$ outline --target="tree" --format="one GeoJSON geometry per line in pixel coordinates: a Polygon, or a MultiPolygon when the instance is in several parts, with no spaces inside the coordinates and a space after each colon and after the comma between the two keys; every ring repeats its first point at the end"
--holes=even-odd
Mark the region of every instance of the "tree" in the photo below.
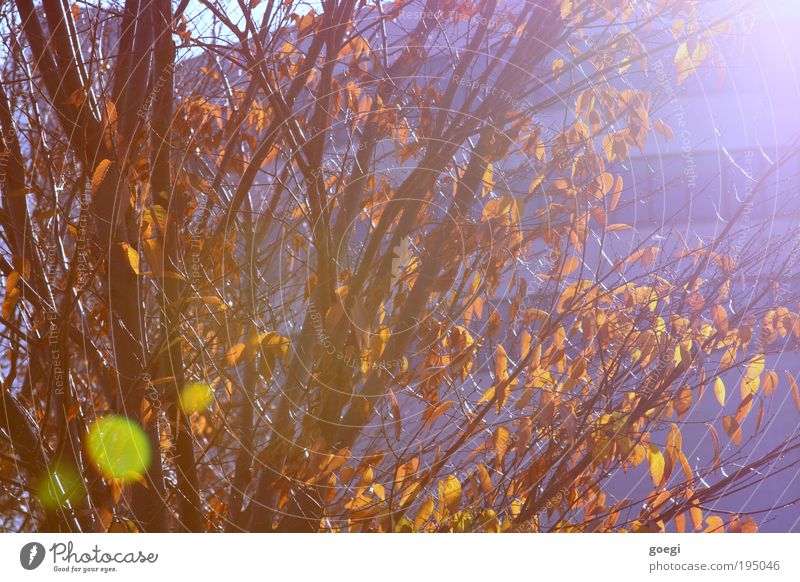
{"type": "Polygon", "coordinates": [[[788,434],[775,449],[753,453],[770,397],[783,388],[800,404],[796,380],[769,369],[770,356],[800,336],[791,290],[775,288],[794,267],[787,260],[754,292],[750,271],[774,253],[771,248],[732,240],[758,236],[753,225],[739,232],[736,217],[696,247],[670,237],[663,241],[614,221],[615,209],[632,201],[623,164],[650,139],[668,139],[673,130],[657,117],[664,90],[646,74],[654,59],[667,61],[675,87],[712,60],[735,30],[726,16],[707,23],[690,0],[513,2],[437,0],[383,4],[326,1],[314,10],[293,0],[226,4],[204,0],[199,14],[186,16],[188,2],[130,0],[101,7],[17,0],[2,6],[5,46],[0,111],[3,133],[3,269],[2,503],[5,528],[80,531],[661,531],[671,529],[752,530],[756,523],[747,508],[723,519],[709,511],[715,501],[759,481],[758,468],[791,467],[799,442],[788,434]],[[708,386],[722,403],[733,373],[741,374],[739,405],[717,418],[704,418],[698,404],[708,386]],[[705,420],[714,455],[693,465],[684,454],[682,431],[705,420]],[[611,480],[648,475],[653,487],[622,500],[607,495],[611,480]],[[611,240],[628,240],[627,253],[614,255],[611,240]],[[722,447],[719,427],[732,442],[722,447]]]}

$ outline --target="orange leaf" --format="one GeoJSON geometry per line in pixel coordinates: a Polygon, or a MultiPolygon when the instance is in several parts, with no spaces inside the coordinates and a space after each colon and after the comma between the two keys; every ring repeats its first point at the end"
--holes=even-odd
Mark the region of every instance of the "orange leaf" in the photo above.
{"type": "Polygon", "coordinates": [[[102,183],[109,168],[112,162],[108,159],[104,159],[98,163],[92,175],[92,178],[90,184],[90,191],[92,195],[96,194],[99,187],[102,183]]]}
{"type": "Polygon", "coordinates": [[[679,533],[685,533],[686,520],[685,513],[679,513],[675,518],[674,523],[675,521],[676,531],[679,533]]]}
{"type": "Polygon", "coordinates": [[[741,529],[742,533],[756,533],[758,530],[757,523],[751,518],[747,518],[741,522],[741,529]]]}
{"type": "Polygon", "coordinates": [[[703,520],[702,515],[702,511],[697,502],[695,500],[689,510],[695,531],[700,531],[702,528],[702,522],[703,520]]]}
{"type": "Polygon", "coordinates": [[[707,529],[705,529],[705,533],[722,533],[724,530],[724,523],[722,519],[718,516],[710,516],[706,518],[707,529]]]}
{"type": "Polygon", "coordinates": [[[766,373],[763,380],[763,384],[764,392],[765,396],[771,396],[774,392],[777,387],[778,383],[778,377],[776,372],[771,370],[766,373]]]}
{"type": "Polygon", "coordinates": [[[795,404],[797,410],[800,412],[800,392],[798,389],[798,384],[796,380],[793,375],[786,371],[787,379],[788,379],[795,404]]]}

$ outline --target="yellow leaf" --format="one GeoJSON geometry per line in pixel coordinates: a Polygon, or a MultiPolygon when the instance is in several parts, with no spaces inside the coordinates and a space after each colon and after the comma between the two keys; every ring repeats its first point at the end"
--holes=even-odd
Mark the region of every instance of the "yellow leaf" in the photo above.
{"type": "Polygon", "coordinates": [[[123,242],[121,245],[126,254],[127,260],[131,268],[135,274],[140,275],[139,256],[137,251],[129,246],[128,244],[123,242]]]}
{"type": "Polygon", "coordinates": [[[655,445],[649,443],[648,448],[647,455],[651,477],[656,487],[660,487],[663,478],[665,466],[665,461],[663,455],[655,445]]]}
{"type": "Polygon", "coordinates": [[[369,485],[373,482],[373,471],[371,466],[367,466],[362,472],[357,485],[359,487],[365,487],[369,485]]]}
{"type": "Polygon", "coordinates": [[[484,197],[490,191],[494,189],[494,178],[493,165],[488,163],[483,177],[484,193],[484,197]]]}
{"type": "Polygon", "coordinates": [[[431,516],[434,508],[434,502],[432,499],[428,499],[422,503],[414,519],[414,527],[415,531],[420,531],[431,516]]]}
{"type": "Polygon", "coordinates": [[[619,202],[623,188],[623,179],[620,174],[616,179],[609,204],[608,210],[612,212],[615,210],[619,202]]]}
{"type": "Polygon", "coordinates": [[[572,0],[562,0],[560,9],[560,13],[562,20],[568,19],[571,14],[573,10],[572,0]]]}
{"type": "Polygon", "coordinates": [[[231,367],[236,365],[241,359],[245,351],[246,346],[243,342],[239,342],[231,347],[226,354],[223,359],[223,367],[231,367]]]}
{"type": "Polygon", "coordinates": [[[507,354],[502,345],[498,344],[496,349],[495,368],[496,381],[504,381],[508,376],[507,366],[508,362],[507,354]]]}
{"type": "Polygon", "coordinates": [[[561,270],[561,275],[562,277],[570,274],[578,268],[580,264],[580,259],[576,256],[572,256],[565,260],[564,264],[561,270]]]}
{"type": "Polygon", "coordinates": [[[724,407],[726,396],[726,389],[723,380],[717,376],[714,383],[714,393],[720,405],[724,407]]]}
{"type": "Polygon", "coordinates": [[[421,489],[421,485],[417,480],[408,486],[404,491],[401,497],[400,501],[400,505],[403,506],[409,501],[415,499],[421,489]]]}
{"type": "Polygon", "coordinates": [[[259,344],[262,351],[272,353],[281,360],[285,361],[289,354],[290,346],[290,342],[288,338],[284,337],[273,331],[259,334],[259,344]]]}
{"type": "Polygon", "coordinates": [[[497,428],[494,434],[494,449],[497,456],[497,460],[498,464],[502,462],[508,449],[510,435],[510,431],[506,428],[501,426],[497,428]]]}
{"type": "Polygon", "coordinates": [[[647,449],[646,445],[639,443],[634,446],[631,451],[631,462],[634,467],[638,467],[645,459],[647,456],[647,449]]]}
{"type": "Polygon", "coordinates": [[[445,508],[450,514],[456,514],[461,502],[462,492],[461,485],[458,479],[454,476],[450,475],[443,480],[439,481],[438,487],[439,497],[439,508],[441,514],[445,508]]]}
{"type": "Polygon", "coordinates": [[[155,239],[147,239],[142,241],[141,247],[145,257],[152,269],[154,275],[160,277],[164,275],[163,261],[164,257],[163,250],[159,241],[155,239]]]}
{"type": "Polygon", "coordinates": [[[763,371],[765,366],[765,359],[764,355],[757,355],[752,358],[749,363],[745,376],[749,378],[758,378],[763,371]]]}

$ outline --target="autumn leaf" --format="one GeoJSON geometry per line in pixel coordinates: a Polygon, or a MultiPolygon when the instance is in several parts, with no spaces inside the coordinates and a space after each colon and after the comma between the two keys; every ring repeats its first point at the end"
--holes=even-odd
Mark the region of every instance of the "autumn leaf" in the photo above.
{"type": "Polygon", "coordinates": [[[664,477],[665,463],[664,457],[660,450],[653,444],[648,444],[647,455],[651,477],[656,488],[660,488],[664,477]]]}
{"type": "Polygon", "coordinates": [[[690,507],[689,511],[690,515],[695,531],[702,531],[703,517],[702,510],[699,506],[699,503],[695,500],[690,507]]]}
{"type": "Polygon", "coordinates": [[[12,271],[7,275],[5,287],[5,295],[2,304],[2,317],[7,320],[11,318],[13,312],[16,306],[20,295],[19,282],[20,277],[18,271],[12,271]]]}
{"type": "Polygon", "coordinates": [[[414,518],[414,531],[420,531],[431,516],[434,509],[434,500],[429,498],[424,501],[420,506],[414,518]]]}
{"type": "Polygon", "coordinates": [[[498,427],[495,431],[493,437],[494,450],[495,452],[498,465],[502,464],[509,446],[510,432],[506,427],[498,427]]]}
{"type": "Polygon", "coordinates": [[[800,412],[800,391],[798,388],[798,384],[794,376],[786,370],[786,375],[797,411],[800,412]]]}
{"type": "Polygon", "coordinates": [[[708,516],[706,519],[707,526],[704,533],[724,533],[724,522],[720,517],[716,516],[708,516]]]}
{"type": "Polygon", "coordinates": [[[721,463],[720,452],[721,448],[718,434],[716,430],[710,423],[706,423],[707,429],[712,440],[713,448],[713,467],[715,471],[719,469],[721,463]]]}
{"type": "Polygon", "coordinates": [[[735,445],[737,446],[741,443],[742,433],[739,423],[734,416],[724,416],[722,420],[723,427],[726,433],[735,445]]]}
{"type": "Polygon", "coordinates": [[[90,190],[93,196],[96,194],[100,186],[105,178],[106,174],[112,163],[109,159],[103,159],[98,164],[93,172],[90,184],[90,190]]]}
{"type": "Polygon", "coordinates": [[[494,178],[494,166],[490,163],[486,165],[482,181],[484,189],[484,196],[485,196],[494,189],[495,185],[494,178]]]}
{"type": "Polygon", "coordinates": [[[391,401],[392,405],[392,413],[394,417],[392,424],[394,428],[395,437],[398,442],[401,438],[402,432],[402,419],[399,404],[396,396],[394,392],[391,388],[388,388],[391,401]]]}
{"type": "Polygon", "coordinates": [[[121,246],[125,255],[129,265],[134,273],[138,275],[141,274],[139,266],[139,254],[135,249],[131,248],[129,244],[122,242],[121,246]]]}
{"type": "Polygon", "coordinates": [[[725,405],[726,391],[725,385],[723,381],[720,377],[717,377],[714,382],[714,394],[721,407],[725,405]]]}
{"type": "Polygon", "coordinates": [[[445,515],[445,511],[451,515],[456,514],[461,503],[462,493],[461,485],[458,479],[454,476],[450,475],[443,480],[439,481],[438,487],[439,501],[439,511],[441,515],[445,515]]]}
{"type": "Polygon", "coordinates": [[[222,362],[223,367],[232,367],[240,362],[245,352],[246,346],[244,342],[240,342],[233,345],[226,353],[222,362]]]}
{"type": "Polygon", "coordinates": [[[758,529],[757,523],[751,518],[747,518],[741,522],[741,533],[757,533],[758,529]]]}
{"type": "Polygon", "coordinates": [[[776,372],[770,369],[764,376],[763,383],[764,395],[768,397],[772,395],[777,387],[778,383],[778,377],[776,372]]]}
{"type": "Polygon", "coordinates": [[[687,386],[683,386],[678,392],[673,402],[675,410],[678,414],[679,419],[683,418],[691,407],[693,400],[693,392],[691,388],[687,386]]]}
{"type": "Polygon", "coordinates": [[[674,132],[662,119],[658,119],[653,122],[653,129],[664,137],[666,141],[671,141],[674,137],[674,132]]]}

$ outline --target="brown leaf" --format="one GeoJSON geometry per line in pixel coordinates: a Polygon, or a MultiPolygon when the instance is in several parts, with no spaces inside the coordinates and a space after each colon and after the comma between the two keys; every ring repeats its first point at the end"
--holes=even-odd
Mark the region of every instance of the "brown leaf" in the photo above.
{"type": "Polygon", "coordinates": [[[402,421],[399,404],[396,396],[389,386],[389,393],[392,404],[392,408],[394,419],[392,423],[394,427],[395,437],[399,441],[401,437],[402,421]]]}
{"type": "Polygon", "coordinates": [[[740,444],[742,437],[742,431],[735,417],[731,416],[724,416],[722,420],[723,427],[726,433],[736,446],[740,444]]]}
{"type": "Polygon", "coordinates": [[[716,430],[710,423],[706,423],[706,426],[711,437],[714,451],[713,466],[715,471],[719,469],[721,463],[720,454],[721,447],[719,438],[718,434],[716,430]]]}
{"type": "Polygon", "coordinates": [[[673,401],[675,410],[676,410],[679,419],[682,419],[690,408],[693,401],[693,394],[692,389],[688,386],[683,386],[678,392],[673,401]]]}

